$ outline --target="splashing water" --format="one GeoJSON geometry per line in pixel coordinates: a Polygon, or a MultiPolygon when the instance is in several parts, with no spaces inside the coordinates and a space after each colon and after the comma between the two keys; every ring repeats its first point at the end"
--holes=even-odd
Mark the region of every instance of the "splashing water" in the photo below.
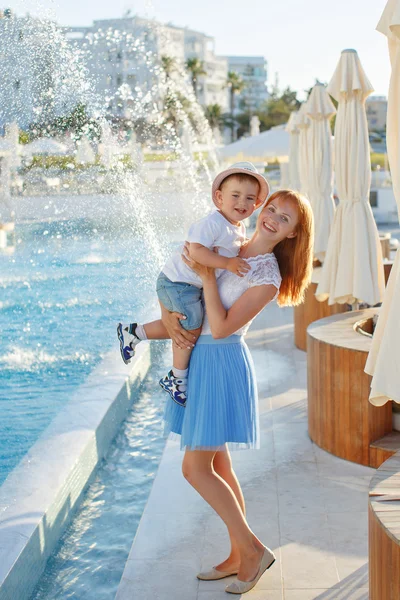
{"type": "MultiPolygon", "coordinates": [[[[120,320],[144,320],[155,299],[155,278],[176,242],[182,240],[189,224],[211,210],[210,185],[218,166],[211,130],[182,66],[176,63],[168,70],[157,48],[158,42],[167,54],[171,43],[164,28],[149,22],[139,35],[113,27],[88,33],[74,44],[52,20],[26,17],[0,20],[0,55],[11,58],[0,70],[0,126],[15,121],[33,137],[49,136],[66,145],[68,154],[59,158],[22,154],[22,165],[13,165],[13,181],[24,180],[23,195],[12,194],[11,203],[16,215],[16,248],[13,256],[0,255],[0,325],[2,348],[0,355],[0,383],[4,395],[0,402],[0,484],[31,446],[71,394],[115,342],[115,323],[120,320]],[[131,60],[134,83],[121,82],[117,90],[108,90],[103,98],[97,91],[97,79],[107,75],[104,59],[93,65],[94,57],[104,57],[107,52],[113,62],[118,52],[131,60]],[[120,107],[122,118],[111,118],[109,105],[120,107]],[[78,124],[67,121],[73,113],[78,124]]],[[[137,435],[138,448],[144,441],[137,435]]],[[[0,218],[3,210],[0,198],[0,218]]]]}

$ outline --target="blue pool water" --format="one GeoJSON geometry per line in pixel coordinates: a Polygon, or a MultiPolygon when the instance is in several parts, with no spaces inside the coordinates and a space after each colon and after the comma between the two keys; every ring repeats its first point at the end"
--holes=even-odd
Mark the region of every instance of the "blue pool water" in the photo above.
{"type": "Polygon", "coordinates": [[[148,306],[155,300],[154,282],[160,266],[159,261],[154,260],[154,249],[128,229],[121,232],[102,230],[88,221],[61,221],[52,224],[36,223],[19,225],[16,230],[17,244],[13,255],[0,255],[0,484],[16,465],[71,395],[71,390],[77,387],[111,347],[117,344],[115,326],[118,321],[144,317],[148,306]]]}
{"type": "Polygon", "coordinates": [[[76,515],[51,558],[31,600],[65,600],[69,599],[84,600],[112,600],[115,596],[134,537],[156,473],[165,442],[162,433],[162,414],[165,401],[165,394],[158,385],[159,374],[170,365],[170,345],[166,342],[158,342],[152,353],[152,366],[137,398],[111,447],[106,459],[100,465],[93,482],[90,486],[76,515]]]}

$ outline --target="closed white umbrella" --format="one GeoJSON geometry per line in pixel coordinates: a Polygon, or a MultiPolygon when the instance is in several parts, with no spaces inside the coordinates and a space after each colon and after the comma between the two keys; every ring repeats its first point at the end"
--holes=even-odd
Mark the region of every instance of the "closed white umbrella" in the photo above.
{"type": "Polygon", "coordinates": [[[327,248],[329,236],[333,223],[335,208],[333,197],[333,173],[332,140],[330,121],[336,110],[323,84],[317,83],[312,90],[307,103],[307,113],[310,119],[309,144],[309,198],[313,208],[315,233],[314,240],[314,257],[323,263],[327,248]]]}
{"type": "Polygon", "coordinates": [[[319,283],[316,294],[317,299],[321,301],[328,299],[328,304],[341,303],[355,304],[363,302],[373,305],[382,301],[384,290],[384,276],[382,255],[378,232],[369,202],[369,194],[371,175],[370,154],[365,101],[373,90],[355,50],[344,50],[334,74],[328,86],[328,93],[339,102],[335,127],[335,165],[337,190],[340,202],[336,212],[319,283]]]}
{"type": "Polygon", "coordinates": [[[300,131],[297,124],[298,115],[298,111],[293,111],[286,126],[286,130],[290,136],[289,149],[289,185],[292,190],[300,190],[299,163],[299,137],[300,131]]]}
{"type": "Polygon", "coordinates": [[[300,108],[297,117],[297,126],[300,131],[299,135],[298,150],[299,180],[300,178],[300,191],[309,198],[310,155],[309,143],[310,141],[310,119],[308,115],[307,102],[304,102],[300,108]]]}
{"type": "Polygon", "coordinates": [[[67,147],[63,144],[62,144],[51,138],[40,138],[28,144],[23,147],[23,153],[34,155],[33,154],[60,155],[64,155],[67,151],[67,147]]]}
{"type": "Polygon", "coordinates": [[[256,162],[260,160],[286,159],[289,155],[289,135],[286,130],[284,125],[280,125],[263,132],[256,136],[245,138],[217,150],[219,158],[225,160],[244,159],[256,162]]]}
{"type": "MultiPolygon", "coordinates": [[[[370,402],[376,405],[384,405],[390,398],[400,404],[400,354],[399,350],[400,338],[400,251],[397,251],[395,261],[393,265],[380,312],[365,370],[373,376],[371,386],[370,402]]],[[[376,29],[387,36],[392,70],[388,97],[387,118],[387,142],[388,156],[397,206],[400,220],[400,0],[389,0],[376,29]]]]}

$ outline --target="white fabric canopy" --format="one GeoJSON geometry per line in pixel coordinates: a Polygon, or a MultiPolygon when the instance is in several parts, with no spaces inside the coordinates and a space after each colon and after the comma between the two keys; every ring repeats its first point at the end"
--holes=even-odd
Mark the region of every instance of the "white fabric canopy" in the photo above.
{"type": "Polygon", "coordinates": [[[0,154],[8,154],[13,152],[14,148],[13,143],[8,140],[4,138],[0,138],[0,154]]]}
{"type": "Polygon", "coordinates": [[[11,156],[10,164],[11,168],[15,170],[21,165],[21,161],[20,156],[21,148],[19,144],[19,129],[17,123],[13,122],[12,124],[6,125],[5,140],[11,143],[13,148],[11,156]]]}
{"type": "Polygon", "coordinates": [[[298,115],[298,111],[293,111],[286,126],[286,130],[290,136],[289,151],[289,188],[295,190],[300,190],[299,163],[299,135],[300,131],[297,123],[298,115]]]}
{"type": "Polygon", "coordinates": [[[340,202],[336,212],[316,296],[321,301],[328,299],[328,304],[364,302],[373,305],[382,301],[384,290],[384,274],[381,248],[377,229],[369,201],[369,194],[371,175],[367,118],[365,108],[365,100],[373,90],[355,50],[344,50],[334,74],[327,88],[328,93],[339,102],[335,127],[335,165],[337,190],[340,202]]]}
{"type": "Polygon", "coordinates": [[[217,150],[219,158],[224,159],[251,160],[256,162],[260,160],[287,159],[289,152],[289,136],[283,124],[272,128],[255,136],[245,138],[217,150]]]}
{"type": "Polygon", "coordinates": [[[78,143],[77,141],[76,161],[81,164],[90,163],[95,163],[95,154],[87,137],[86,136],[82,136],[78,143]]]}
{"type": "Polygon", "coordinates": [[[62,144],[51,138],[40,138],[28,144],[23,147],[23,152],[29,154],[41,154],[58,155],[62,155],[66,153],[67,147],[63,144],[62,144]]]}
{"type": "Polygon", "coordinates": [[[301,193],[305,195],[309,198],[309,187],[310,151],[309,147],[310,135],[310,119],[308,115],[307,102],[304,102],[300,108],[297,117],[297,127],[300,129],[298,147],[298,161],[299,169],[300,189],[301,193]]]}
{"type": "Polygon", "coordinates": [[[333,197],[333,174],[332,139],[330,121],[336,110],[323,84],[316,84],[312,90],[307,103],[307,113],[311,121],[309,135],[309,178],[308,191],[311,204],[313,208],[315,233],[314,240],[314,257],[323,263],[327,248],[329,236],[333,223],[335,208],[333,197]]]}
{"type": "MultiPolygon", "coordinates": [[[[400,404],[400,313],[400,252],[398,249],[385,293],[366,366],[365,371],[373,376],[371,386],[370,402],[376,405],[384,405],[390,398],[400,404]]],[[[387,148],[395,198],[397,203],[400,221],[400,0],[389,0],[376,29],[387,36],[392,70],[388,99],[387,126],[387,148]]]]}

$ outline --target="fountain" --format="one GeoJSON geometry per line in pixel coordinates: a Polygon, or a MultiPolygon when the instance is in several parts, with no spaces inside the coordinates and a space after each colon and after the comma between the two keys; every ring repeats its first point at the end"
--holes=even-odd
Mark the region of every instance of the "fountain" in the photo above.
{"type": "MultiPolygon", "coordinates": [[[[210,183],[218,166],[212,133],[183,70],[178,63],[170,74],[151,44],[152,32],[140,39],[112,28],[102,31],[76,48],[65,39],[64,33],[46,19],[24,20],[18,22],[22,35],[19,52],[6,41],[0,26],[0,50],[10,48],[17,70],[26,64],[50,65],[51,81],[42,75],[32,89],[29,112],[18,98],[12,113],[1,102],[9,102],[9,95],[0,96],[0,122],[15,117],[25,130],[34,151],[21,152],[21,165],[15,159],[15,128],[1,155],[1,185],[4,190],[0,207],[2,221],[7,210],[15,223],[15,250],[12,257],[0,255],[0,329],[5,332],[0,358],[0,381],[7,404],[0,406],[2,451],[0,455],[0,483],[12,479],[13,470],[49,424],[93,371],[96,366],[102,373],[104,389],[115,377],[108,362],[102,363],[106,350],[115,343],[114,323],[123,318],[145,318],[155,298],[154,287],[155,278],[167,255],[182,238],[189,224],[211,209],[210,183]],[[111,50],[122,47],[138,63],[137,85],[122,84],[117,91],[102,99],[96,95],[87,70],[91,44],[104,44],[111,50]],[[121,104],[121,118],[111,119],[107,109],[111,102],[121,104]],[[23,195],[17,195],[12,183],[14,175],[24,181],[23,195]],[[150,74],[151,85],[141,87],[139,75],[145,68],[150,74]],[[39,153],[39,138],[44,138],[52,151],[39,153]],[[63,154],[56,155],[54,141],[64,146],[63,154]],[[48,182],[58,179],[59,185],[51,186],[48,182]],[[77,104],[86,108],[75,111],[77,104]]],[[[86,573],[72,570],[49,578],[61,582],[67,577],[69,594],[86,573]]],[[[146,402],[142,418],[150,425],[147,435],[158,437],[151,405],[146,402]]],[[[57,538],[54,529],[45,539],[46,553],[57,538]]],[[[16,18],[6,23],[8,30],[18,31],[16,18]]],[[[54,521],[58,527],[69,519],[67,508],[62,519],[54,521]]],[[[138,432],[137,448],[147,443],[138,432]]],[[[85,552],[86,560],[94,551],[90,545],[85,552]]],[[[149,479],[145,464],[143,478],[149,479]]],[[[47,598],[45,590],[39,597],[47,598]]]]}

